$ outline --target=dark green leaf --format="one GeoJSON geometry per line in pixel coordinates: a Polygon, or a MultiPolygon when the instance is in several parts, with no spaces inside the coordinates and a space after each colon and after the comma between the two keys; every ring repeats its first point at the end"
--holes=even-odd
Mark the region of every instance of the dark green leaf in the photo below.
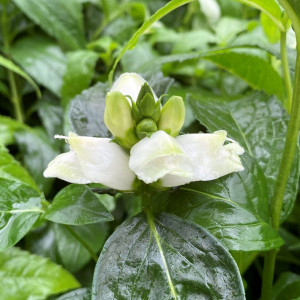
{"type": "Polygon", "coordinates": [[[62,0],[13,0],[16,5],[31,19],[45,30],[49,34],[53,36],[68,49],[77,49],[83,47],[85,43],[83,24],[80,2],[76,0],[60,1],[62,0]]]}
{"type": "Polygon", "coordinates": [[[92,299],[180,299],[245,299],[242,283],[236,264],[224,246],[205,230],[199,226],[181,219],[169,214],[160,214],[154,218],[149,213],[148,218],[142,213],[129,219],[119,226],[106,243],[97,263],[94,276],[92,299]]]}
{"type": "Polygon", "coordinates": [[[15,134],[16,141],[23,155],[24,164],[38,185],[41,190],[46,194],[48,193],[52,185],[53,179],[43,178],[43,172],[46,168],[48,164],[53,158],[59,154],[59,153],[54,142],[54,138],[51,140],[43,130],[30,128],[26,129],[18,130],[15,134]]]}
{"type": "MultiPolygon", "coordinates": [[[[37,103],[38,114],[43,125],[43,126],[47,132],[52,141],[54,136],[55,135],[63,132],[63,110],[58,101],[52,101],[54,100],[52,95],[50,94],[44,93],[42,99],[37,103]]],[[[57,140],[56,140],[57,145],[61,141],[57,140]]]]}
{"type": "Polygon", "coordinates": [[[76,272],[83,268],[91,259],[91,255],[84,245],[87,244],[96,255],[100,249],[101,249],[108,235],[108,226],[105,224],[94,224],[82,226],[69,226],[53,223],[47,223],[46,225],[38,228],[26,236],[26,244],[31,252],[43,256],[48,257],[53,261],[64,266],[67,269],[72,272],[76,272]]]}
{"type": "Polygon", "coordinates": [[[81,269],[91,258],[91,256],[89,252],[86,248],[83,243],[87,244],[92,250],[96,253],[101,249],[106,239],[108,232],[108,227],[104,224],[93,224],[82,226],[68,226],[57,224],[53,224],[53,230],[55,234],[57,249],[60,259],[63,265],[70,271],[75,272],[81,269]]]}
{"type": "Polygon", "coordinates": [[[274,286],[273,291],[272,300],[284,300],[299,299],[300,291],[300,276],[294,273],[290,272],[285,272],[287,273],[282,273],[276,282],[274,286]]]}
{"type": "Polygon", "coordinates": [[[0,249],[9,248],[15,244],[30,230],[41,213],[43,213],[42,206],[42,200],[40,193],[28,185],[16,181],[0,178],[0,221],[1,225],[0,232],[0,249]]]}
{"type": "Polygon", "coordinates": [[[91,289],[85,288],[80,288],[82,289],[78,289],[65,294],[57,298],[56,300],[90,300],[91,298],[91,289]]]}
{"type": "Polygon", "coordinates": [[[46,211],[44,215],[45,218],[54,222],[59,223],[73,225],[83,225],[87,224],[103,222],[108,221],[112,221],[113,217],[105,207],[91,191],[87,186],[81,185],[71,184],[66,187],[59,192],[55,197],[50,207],[46,211]]]}
{"type": "Polygon", "coordinates": [[[70,100],[80,93],[85,89],[88,88],[92,79],[94,72],[95,65],[99,56],[96,52],[85,50],[78,50],[80,51],[70,52],[68,56],[67,68],[64,76],[62,90],[62,96],[63,106],[66,106],[70,100]]]}
{"type": "Polygon", "coordinates": [[[53,263],[49,260],[16,248],[1,251],[0,260],[0,295],[1,299],[10,300],[39,299],[44,299],[49,295],[67,291],[67,290],[79,287],[80,285],[74,277],[60,266],[53,263]]]}
{"type": "Polygon", "coordinates": [[[264,175],[254,159],[245,153],[242,157],[242,162],[245,170],[241,172],[228,175],[213,181],[201,182],[193,183],[182,187],[170,199],[167,210],[183,218],[194,222],[204,227],[224,243],[229,250],[256,251],[264,251],[281,246],[282,242],[281,238],[269,223],[269,207],[267,193],[267,189],[264,175]]]}
{"type": "Polygon", "coordinates": [[[84,91],[79,95],[72,100],[69,113],[71,124],[76,133],[83,136],[88,136],[107,137],[111,136],[104,122],[104,114],[106,93],[109,91],[108,84],[99,83],[94,86],[84,91]]]}
{"type": "MultiPolygon", "coordinates": [[[[218,100],[214,97],[194,97],[188,101],[193,109],[197,119],[211,131],[222,129],[227,130],[229,137],[234,139],[240,143],[252,156],[256,158],[266,177],[268,186],[268,193],[269,199],[272,199],[276,183],[276,180],[283,151],[288,121],[289,117],[278,101],[261,93],[251,93],[233,101],[222,101],[218,100]]],[[[285,220],[292,210],[297,193],[300,170],[299,157],[299,147],[294,158],[292,171],[286,188],[281,216],[281,221],[285,220]]]]}
{"type": "Polygon", "coordinates": [[[17,41],[13,46],[11,50],[12,57],[40,84],[47,88],[56,95],[60,97],[62,82],[62,78],[66,68],[66,58],[64,54],[56,43],[50,39],[45,37],[36,35],[34,36],[25,37],[17,41]]]}

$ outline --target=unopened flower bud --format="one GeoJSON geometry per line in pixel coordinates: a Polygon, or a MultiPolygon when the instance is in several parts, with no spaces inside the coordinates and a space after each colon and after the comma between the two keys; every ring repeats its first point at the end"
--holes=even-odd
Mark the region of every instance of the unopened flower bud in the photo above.
{"type": "Polygon", "coordinates": [[[147,82],[144,82],[139,92],[138,96],[136,100],[136,102],[139,108],[139,104],[142,99],[143,99],[146,94],[150,94],[153,98],[154,96],[154,95],[151,88],[147,82]]]}
{"type": "Polygon", "coordinates": [[[155,110],[156,104],[154,99],[152,95],[148,93],[137,103],[140,112],[144,117],[148,117],[151,118],[155,110]]]}
{"type": "Polygon", "coordinates": [[[129,149],[138,141],[134,131],[134,122],[131,111],[131,107],[128,101],[124,95],[117,91],[113,91],[108,93],[106,97],[106,103],[104,116],[104,120],[107,127],[114,136],[121,146],[129,149]]]}
{"type": "Polygon", "coordinates": [[[160,113],[160,117],[158,125],[158,130],[162,130],[166,132],[168,134],[174,137],[178,134],[182,127],[184,123],[185,115],[185,108],[184,103],[182,98],[178,96],[172,96],[163,107],[160,113]]]}
{"type": "Polygon", "coordinates": [[[150,137],[151,135],[152,134],[157,131],[157,126],[155,122],[151,119],[149,118],[145,118],[147,119],[143,119],[136,127],[136,133],[139,139],[143,139],[145,137],[150,137]]]}

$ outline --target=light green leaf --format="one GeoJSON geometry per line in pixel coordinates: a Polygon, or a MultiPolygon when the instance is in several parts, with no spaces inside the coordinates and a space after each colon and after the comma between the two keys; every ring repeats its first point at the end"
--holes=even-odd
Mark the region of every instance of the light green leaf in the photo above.
{"type": "Polygon", "coordinates": [[[39,35],[24,37],[16,42],[11,49],[11,54],[15,61],[23,67],[38,83],[47,88],[57,96],[60,96],[60,92],[62,84],[62,78],[66,68],[66,57],[58,45],[50,39],[39,35]]]}
{"type": "Polygon", "coordinates": [[[30,230],[41,213],[43,213],[42,204],[42,198],[39,192],[28,185],[12,180],[0,178],[0,221],[1,225],[0,232],[0,249],[8,248],[16,244],[30,230]]]}
{"type": "Polygon", "coordinates": [[[114,64],[109,75],[109,80],[110,84],[112,83],[113,79],[114,72],[118,63],[127,50],[131,50],[135,47],[137,43],[139,38],[144,34],[147,29],[151,27],[154,23],[177,8],[185,4],[194,1],[192,0],[172,0],[165,5],[165,6],[160,9],[153,15],[144,22],[143,24],[135,33],[124,47],[116,59],[114,64]]]}
{"type": "Polygon", "coordinates": [[[38,97],[41,97],[41,93],[38,87],[32,79],[23,71],[16,65],[11,61],[0,55],[0,66],[2,66],[11,71],[19,75],[29,82],[36,91],[38,97]]]}
{"type": "Polygon", "coordinates": [[[48,295],[60,293],[80,286],[77,280],[69,273],[60,266],[53,263],[48,259],[33,255],[26,251],[23,251],[17,248],[13,248],[0,252],[0,295],[1,299],[10,300],[39,299],[45,299],[48,295]]]}
{"type": "Polygon", "coordinates": [[[92,300],[101,299],[180,299],[245,299],[242,282],[236,265],[232,257],[222,244],[201,227],[169,214],[163,213],[154,217],[149,213],[147,217],[142,213],[129,219],[119,226],[106,243],[97,263],[94,275],[92,296],[92,300]]]}
{"type": "Polygon", "coordinates": [[[71,184],[66,187],[59,192],[55,197],[51,205],[45,212],[44,217],[47,219],[57,223],[72,225],[82,225],[102,222],[111,221],[113,220],[113,216],[110,213],[105,207],[91,191],[87,186],[81,185],[71,184]]]}
{"type": "Polygon", "coordinates": [[[224,243],[229,250],[256,251],[266,251],[281,246],[283,242],[278,234],[269,223],[269,204],[267,194],[267,188],[264,175],[254,159],[245,153],[242,156],[242,163],[245,169],[244,171],[225,176],[213,181],[199,182],[180,187],[178,191],[171,196],[167,207],[167,211],[194,222],[207,229],[215,236],[224,243]]]}
{"type": "MultiPolygon", "coordinates": [[[[281,14],[281,10],[279,6],[276,2],[275,0],[234,0],[239,2],[250,6],[259,9],[270,17],[280,30],[285,31],[285,26],[282,21],[281,14]]],[[[291,1],[295,1],[294,0],[291,0],[291,1]]],[[[296,1],[298,1],[299,0],[295,0],[296,1]]]]}
{"type": "Polygon", "coordinates": [[[19,129],[21,129],[25,127],[25,125],[24,124],[9,117],[4,116],[0,115],[0,143],[4,145],[6,145],[13,144],[15,140],[14,135],[15,132],[19,129]]]}
{"type": "Polygon", "coordinates": [[[300,38],[300,0],[279,0],[279,2],[283,7],[287,13],[290,18],[292,22],[293,27],[297,37],[298,46],[299,48],[300,38]]]}
{"type": "MultiPolygon", "coordinates": [[[[188,101],[192,107],[195,114],[196,118],[212,132],[221,129],[227,130],[229,137],[234,139],[240,143],[252,156],[256,158],[266,177],[268,186],[268,196],[270,201],[273,197],[278,171],[278,167],[281,161],[289,117],[279,102],[274,98],[261,93],[253,93],[243,96],[233,101],[224,101],[216,99],[216,97],[202,96],[193,97],[188,101]]],[[[299,156],[299,146],[294,159],[293,165],[285,193],[281,215],[281,221],[285,220],[292,210],[297,193],[300,170],[299,156]]]]}
{"type": "Polygon", "coordinates": [[[81,50],[77,51],[68,53],[68,59],[66,71],[64,75],[63,81],[62,92],[62,102],[63,106],[66,106],[70,100],[76,96],[76,95],[81,93],[84,89],[88,88],[93,77],[94,73],[94,69],[99,56],[96,52],[85,50],[81,50]]]}
{"type": "Polygon", "coordinates": [[[75,49],[82,48],[85,44],[83,23],[83,19],[81,9],[81,4],[76,0],[60,1],[62,0],[13,0],[14,3],[31,19],[50,35],[55,37],[59,42],[69,49],[75,49]]]}
{"type": "Polygon", "coordinates": [[[35,189],[39,192],[39,190],[36,184],[32,178],[26,170],[21,166],[19,162],[14,159],[13,156],[10,155],[8,151],[4,146],[0,144],[0,178],[4,178],[12,180],[29,185],[35,189]]]}
{"type": "Polygon", "coordinates": [[[280,32],[277,26],[276,25],[268,15],[262,12],[260,15],[260,20],[264,31],[270,43],[277,43],[280,39],[280,32]]]}

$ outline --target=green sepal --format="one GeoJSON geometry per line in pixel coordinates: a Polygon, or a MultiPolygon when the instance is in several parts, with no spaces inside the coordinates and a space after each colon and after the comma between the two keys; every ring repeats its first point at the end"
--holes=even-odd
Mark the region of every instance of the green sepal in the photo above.
{"type": "Polygon", "coordinates": [[[153,92],[152,92],[151,88],[147,82],[145,82],[141,88],[138,95],[136,102],[138,107],[139,107],[139,104],[146,94],[149,94],[154,98],[153,92]]]}
{"type": "Polygon", "coordinates": [[[151,118],[155,110],[156,104],[153,95],[146,93],[142,100],[137,103],[140,112],[144,117],[148,117],[151,118]]]}

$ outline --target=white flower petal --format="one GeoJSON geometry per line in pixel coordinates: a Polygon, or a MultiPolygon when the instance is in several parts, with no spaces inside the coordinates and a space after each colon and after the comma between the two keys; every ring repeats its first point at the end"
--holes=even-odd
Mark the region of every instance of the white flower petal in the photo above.
{"type": "Polygon", "coordinates": [[[73,151],[61,154],[54,158],[49,164],[47,168],[43,173],[44,177],[55,177],[59,178],[68,182],[80,184],[86,184],[91,183],[91,180],[85,175],[83,171],[76,155],[73,151]]]}
{"type": "Polygon", "coordinates": [[[142,180],[148,184],[154,182],[168,174],[176,175],[184,178],[193,176],[192,163],[175,139],[167,134],[163,131],[157,131],[149,138],[145,138],[140,141],[131,148],[131,153],[129,163],[130,169],[134,171],[140,180],[142,180]]]}
{"type": "Polygon", "coordinates": [[[110,140],[112,139],[105,138],[83,137],[71,135],[68,140],[72,150],[76,153],[82,169],[86,176],[94,183],[100,183],[112,188],[120,190],[132,190],[132,184],[135,178],[135,174],[128,168],[129,155],[118,145],[110,140]]]}
{"type": "MultiPolygon", "coordinates": [[[[136,102],[139,92],[142,86],[146,81],[146,80],[136,73],[123,73],[115,82],[112,87],[110,91],[118,91],[122,93],[122,94],[126,96],[130,96],[133,101],[136,102]]],[[[157,96],[155,94],[152,89],[155,100],[157,100],[157,96]]]]}
{"type": "Polygon", "coordinates": [[[204,181],[213,180],[233,172],[243,171],[244,169],[239,156],[244,153],[244,149],[236,142],[230,139],[226,139],[226,131],[218,131],[211,134],[189,134],[180,136],[176,138],[177,141],[182,147],[193,163],[194,170],[193,181],[204,181]],[[225,140],[232,142],[223,146],[225,140]]]}

